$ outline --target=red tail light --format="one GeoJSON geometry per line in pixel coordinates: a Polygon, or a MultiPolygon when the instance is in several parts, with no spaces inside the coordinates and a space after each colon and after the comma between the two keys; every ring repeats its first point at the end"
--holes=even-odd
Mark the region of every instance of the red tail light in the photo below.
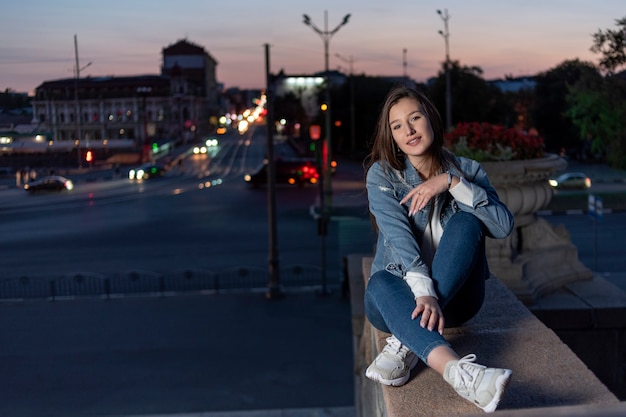
{"type": "Polygon", "coordinates": [[[305,165],[301,167],[302,176],[307,179],[314,178],[318,178],[318,176],[319,176],[315,167],[310,165],[305,165]]]}

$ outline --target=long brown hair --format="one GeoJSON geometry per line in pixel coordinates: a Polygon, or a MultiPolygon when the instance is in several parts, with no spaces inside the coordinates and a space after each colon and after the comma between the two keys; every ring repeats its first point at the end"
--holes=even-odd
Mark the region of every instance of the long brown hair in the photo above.
{"type": "Polygon", "coordinates": [[[398,149],[394,140],[389,122],[390,109],[402,99],[407,98],[413,99],[419,102],[423,111],[430,123],[434,134],[433,142],[428,150],[428,156],[431,160],[431,170],[429,177],[440,173],[454,163],[452,155],[444,148],[444,127],[439,113],[430,99],[422,92],[415,88],[404,85],[397,85],[392,88],[387,95],[380,112],[374,134],[371,152],[366,158],[364,164],[366,172],[375,162],[380,161],[384,162],[383,169],[389,167],[399,170],[404,170],[406,155],[398,149]]]}

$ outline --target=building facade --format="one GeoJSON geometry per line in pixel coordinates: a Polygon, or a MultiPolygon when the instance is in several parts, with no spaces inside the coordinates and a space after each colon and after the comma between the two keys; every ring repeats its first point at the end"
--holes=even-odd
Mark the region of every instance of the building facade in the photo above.
{"type": "Polygon", "coordinates": [[[160,142],[187,142],[212,130],[211,121],[219,115],[219,100],[220,94],[215,76],[217,63],[204,49],[184,39],[162,50],[163,62],[160,75],[145,75],[122,77],[97,77],[75,78],[47,81],[37,87],[33,101],[33,121],[37,126],[37,133],[45,135],[47,139],[40,144],[51,150],[78,147],[123,147],[140,148],[149,143],[160,142]]]}

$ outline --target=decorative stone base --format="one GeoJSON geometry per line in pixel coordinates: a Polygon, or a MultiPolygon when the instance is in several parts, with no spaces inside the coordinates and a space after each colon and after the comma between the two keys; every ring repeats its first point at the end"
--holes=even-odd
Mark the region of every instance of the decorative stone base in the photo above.
{"type": "Polygon", "coordinates": [[[555,155],[549,155],[542,159],[483,163],[492,184],[496,189],[500,198],[515,216],[515,230],[508,238],[499,240],[488,239],[486,243],[487,256],[491,272],[507,285],[516,296],[527,305],[532,304],[542,297],[572,282],[591,279],[594,274],[578,260],[578,252],[565,228],[553,226],[543,219],[537,217],[534,213],[545,208],[550,202],[554,192],[548,183],[548,178],[568,165],[566,161],[555,155]]]}
{"type": "Polygon", "coordinates": [[[593,273],[578,260],[578,249],[571,243],[568,232],[563,227],[554,227],[544,219],[536,218],[534,222],[517,229],[515,234],[504,240],[488,239],[486,247],[491,272],[507,285],[520,300],[527,305],[531,305],[540,298],[566,285],[577,281],[588,280],[593,277],[593,273]],[[515,256],[509,257],[505,249],[511,247],[511,240],[517,241],[516,247],[522,250],[515,256]]]}

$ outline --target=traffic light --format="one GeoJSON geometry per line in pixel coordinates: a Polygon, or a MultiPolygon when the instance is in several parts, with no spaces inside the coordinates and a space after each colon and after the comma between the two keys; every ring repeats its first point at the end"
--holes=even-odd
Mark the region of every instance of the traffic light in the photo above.
{"type": "Polygon", "coordinates": [[[93,162],[94,157],[93,152],[92,150],[87,150],[85,156],[85,160],[90,163],[93,162]]]}
{"type": "Polygon", "coordinates": [[[316,124],[309,126],[309,135],[311,139],[311,140],[315,141],[320,139],[321,135],[321,126],[319,125],[314,125],[316,124]]]}

